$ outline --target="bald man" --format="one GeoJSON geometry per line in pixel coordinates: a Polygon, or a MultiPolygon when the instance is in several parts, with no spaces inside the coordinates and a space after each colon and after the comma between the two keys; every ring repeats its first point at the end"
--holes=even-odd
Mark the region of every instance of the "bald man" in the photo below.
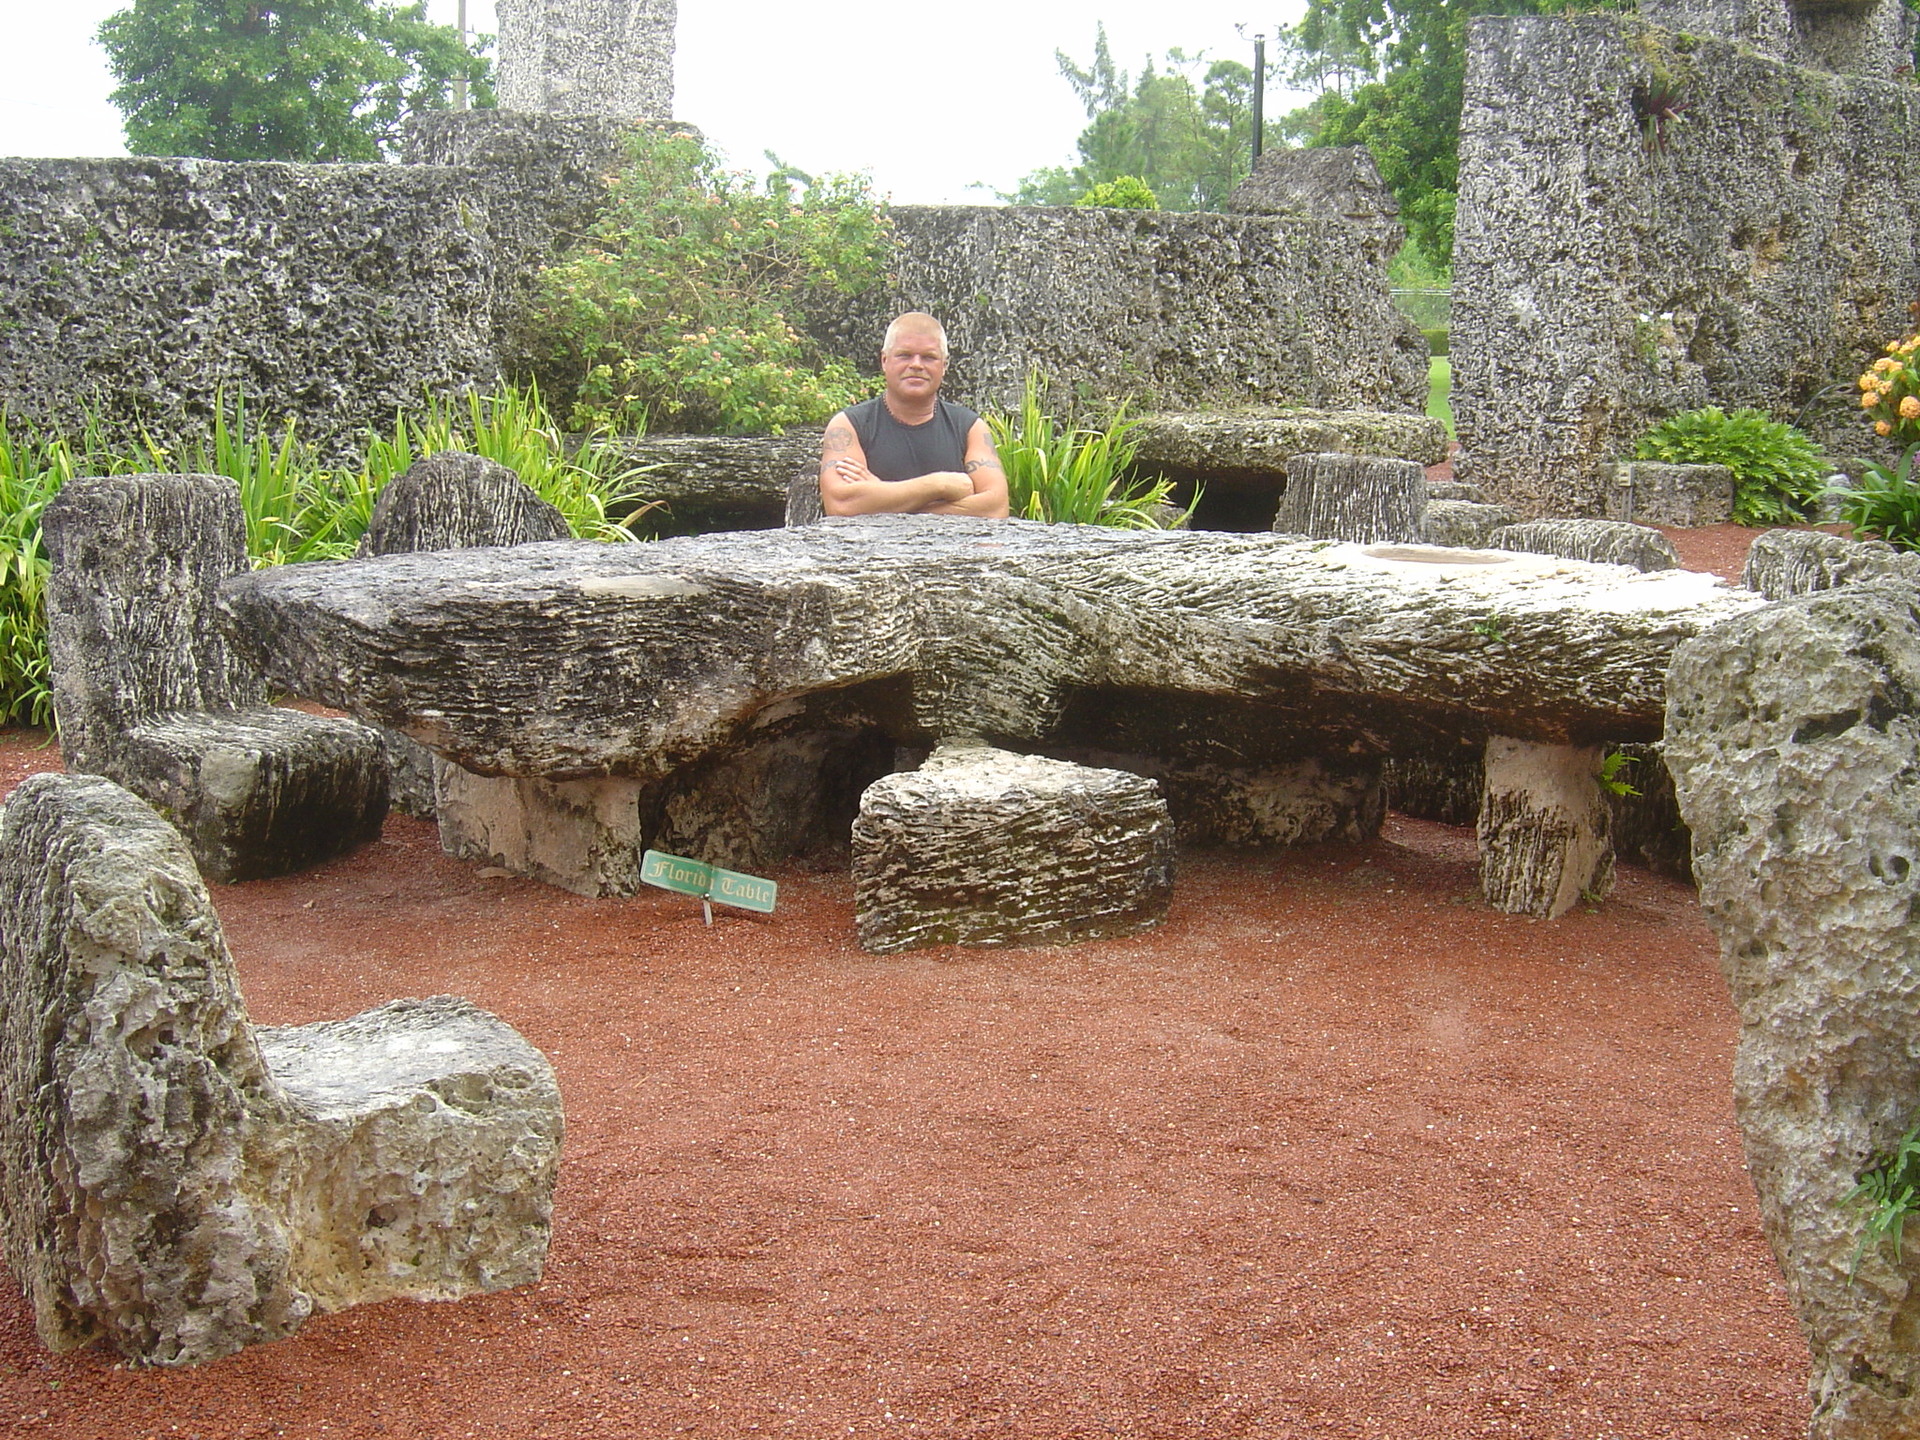
{"type": "Polygon", "coordinates": [[[1009,506],[1006,478],[985,423],[973,410],[939,399],[949,353],[943,326],[930,315],[912,311],[895,319],[887,330],[880,357],[885,383],[883,395],[837,413],[825,428],[819,477],[822,506],[827,515],[902,513],[1007,517],[1009,506]]]}

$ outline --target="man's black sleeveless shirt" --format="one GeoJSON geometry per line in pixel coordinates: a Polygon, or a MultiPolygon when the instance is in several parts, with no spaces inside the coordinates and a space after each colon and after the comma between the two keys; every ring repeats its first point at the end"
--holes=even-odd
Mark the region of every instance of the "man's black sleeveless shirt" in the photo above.
{"type": "Polygon", "coordinates": [[[934,416],[919,426],[904,425],[890,414],[881,396],[849,407],[845,412],[861,443],[868,469],[878,480],[901,481],[936,472],[963,472],[968,434],[979,415],[965,407],[937,399],[934,416]]]}

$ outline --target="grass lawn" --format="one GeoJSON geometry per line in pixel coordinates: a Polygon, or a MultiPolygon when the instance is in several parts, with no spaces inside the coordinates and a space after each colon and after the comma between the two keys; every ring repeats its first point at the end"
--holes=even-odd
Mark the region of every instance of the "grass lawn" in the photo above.
{"type": "Polygon", "coordinates": [[[1456,435],[1449,399],[1451,380],[1450,360],[1445,355],[1430,359],[1429,380],[1429,395],[1425,411],[1428,416],[1442,420],[1451,438],[1456,435]]]}

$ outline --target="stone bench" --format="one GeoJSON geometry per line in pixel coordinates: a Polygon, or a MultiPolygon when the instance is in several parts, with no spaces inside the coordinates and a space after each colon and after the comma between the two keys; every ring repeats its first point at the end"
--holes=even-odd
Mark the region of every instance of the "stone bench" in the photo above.
{"type": "Polygon", "coordinates": [[[980,745],[954,744],[937,749],[919,770],[884,777],[866,789],[851,833],[856,925],[862,947],[881,953],[944,943],[979,945],[1058,944],[1131,933],[1160,921],[1171,896],[1174,862],[1173,830],[1154,782],[1124,772],[1011,753],[980,745]]]}
{"type": "Polygon", "coordinates": [[[0,1239],[45,1343],[58,1351],[101,1340],[140,1364],[191,1365],[293,1332],[310,1313],[392,1298],[445,1299],[535,1282],[544,1268],[562,1123],[558,1089],[546,1059],[504,1022],[455,997],[396,1001],[347,1020],[258,1030],[249,1023],[219,923],[182,837],[135,795],[98,776],[48,774],[28,778],[0,809],[0,1094],[0,1239]]]}
{"type": "Polygon", "coordinates": [[[1276,409],[1235,412],[1172,412],[1143,416],[1130,437],[1137,443],[1136,469],[1139,474],[1163,476],[1176,482],[1176,498],[1184,505],[1197,485],[1203,491],[1193,523],[1196,528],[1242,532],[1270,530],[1280,497],[1288,485],[1289,463],[1298,456],[1318,453],[1393,458],[1428,466],[1446,459],[1449,439],[1443,423],[1424,415],[1360,410],[1276,409]]]}
{"type": "Polygon", "coordinates": [[[1888,582],[1920,587],[1920,556],[1879,541],[1851,539],[1819,531],[1782,529],[1764,532],[1754,539],[1743,568],[1742,584],[1774,601],[1855,585],[1888,582]]]}
{"type": "Polygon", "coordinates": [[[1487,548],[1550,555],[1589,563],[1624,565],[1644,573],[1681,568],[1678,555],[1668,537],[1652,527],[1620,521],[1578,518],[1529,521],[1498,528],[1488,537],[1487,548]]]}

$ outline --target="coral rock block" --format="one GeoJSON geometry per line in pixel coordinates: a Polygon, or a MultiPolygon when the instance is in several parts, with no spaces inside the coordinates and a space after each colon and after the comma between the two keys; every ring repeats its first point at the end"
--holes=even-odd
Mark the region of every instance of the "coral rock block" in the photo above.
{"type": "Polygon", "coordinates": [[[1859,1177],[1892,1149],[1920,1113],[1920,940],[1913,923],[1920,901],[1920,622],[1912,587],[1845,588],[1772,605],[1683,644],[1674,661],[1665,754],[1694,843],[1694,870],[1741,1023],[1733,1067],[1734,1110],[1763,1225],[1811,1350],[1812,1440],[1866,1440],[1920,1434],[1920,1360],[1913,1329],[1920,1260],[1911,1225],[1903,1254],[1891,1239],[1859,1249],[1868,1210],[1847,1200],[1859,1177]]]}
{"type": "Polygon", "coordinates": [[[1134,775],[974,746],[944,746],[918,771],[886,777],[866,789],[852,834],[859,943],[869,951],[886,952],[944,943],[976,945],[1056,944],[1130,933],[1155,924],[1165,913],[1173,882],[1173,832],[1155,784],[1134,775]]]}
{"type": "Polygon", "coordinates": [[[504,1022],[455,997],[397,1001],[348,1020],[256,1031],[249,1023],[217,918],[182,838],[140,799],[100,776],[40,775],[23,782],[0,811],[0,1113],[0,1243],[29,1300],[42,1341],[59,1351],[102,1340],[141,1364],[190,1365],[291,1333],[310,1313],[396,1297],[443,1299],[537,1281],[544,1265],[562,1123],[558,1091],[547,1060],[504,1022]]]}

